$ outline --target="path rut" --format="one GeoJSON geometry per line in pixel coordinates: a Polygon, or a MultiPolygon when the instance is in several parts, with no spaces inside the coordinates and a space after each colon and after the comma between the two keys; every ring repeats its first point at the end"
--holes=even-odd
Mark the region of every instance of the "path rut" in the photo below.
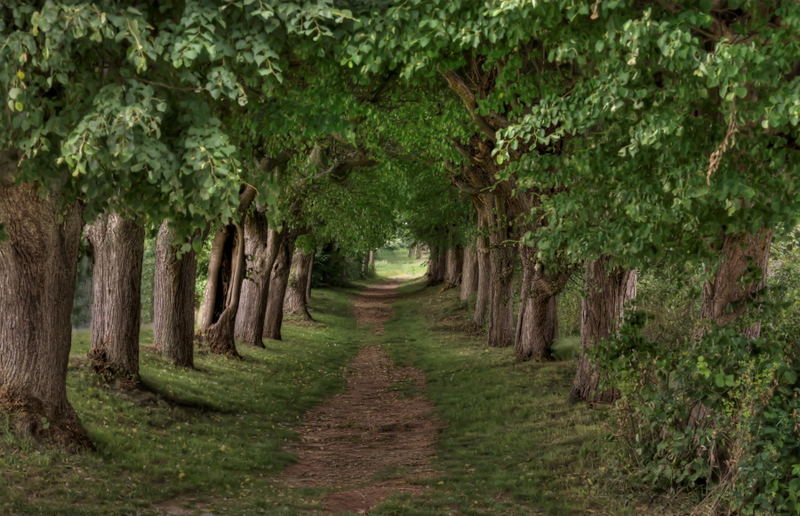
{"type": "MultiPolygon", "coordinates": [[[[331,513],[351,512],[364,513],[391,495],[397,493],[420,493],[424,488],[424,480],[436,476],[432,464],[437,426],[433,416],[433,405],[423,397],[425,377],[418,369],[398,366],[375,344],[366,344],[351,363],[345,391],[333,397],[307,414],[300,432],[301,440],[293,450],[300,460],[286,470],[283,479],[288,486],[334,489],[323,500],[325,511],[331,513]]],[[[383,324],[391,315],[391,302],[397,298],[397,283],[384,283],[364,290],[353,304],[358,325],[371,325],[373,334],[379,335],[384,332],[383,324]]]]}

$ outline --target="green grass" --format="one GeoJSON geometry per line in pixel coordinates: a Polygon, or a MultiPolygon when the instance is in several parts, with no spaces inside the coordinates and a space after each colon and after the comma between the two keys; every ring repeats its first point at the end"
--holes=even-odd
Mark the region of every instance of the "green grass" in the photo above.
{"type": "Polygon", "coordinates": [[[385,278],[414,278],[419,277],[425,274],[427,267],[427,258],[417,259],[408,257],[408,250],[403,247],[398,249],[381,249],[377,252],[376,259],[376,273],[378,277],[385,278]]]}
{"type": "Polygon", "coordinates": [[[292,514],[318,506],[315,491],[289,491],[276,485],[273,477],[294,459],[280,448],[297,437],[293,431],[305,411],[342,387],[345,367],[356,351],[361,335],[352,322],[349,296],[339,291],[315,290],[312,307],[320,324],[286,323],[283,342],[267,341],[267,350],[239,346],[245,360],[237,361],[209,355],[198,355],[196,371],[175,368],[148,350],[153,334],[148,328],[143,331],[142,378],[160,395],[122,392],[100,385],[84,359],[88,346],[88,331],[75,332],[68,382],[69,397],[97,447],[97,451],[73,456],[20,441],[0,431],[0,514],[106,514],[151,513],[153,503],[177,498],[227,514],[262,512],[292,514]]]}
{"type": "MultiPolygon", "coordinates": [[[[612,489],[605,479],[609,474],[608,431],[603,424],[607,409],[568,404],[567,395],[574,371],[574,360],[545,363],[518,363],[513,360],[511,350],[486,348],[482,337],[469,334],[463,309],[453,291],[441,293],[434,289],[425,289],[417,282],[403,287],[408,296],[395,304],[395,317],[385,325],[384,348],[399,364],[416,366],[424,371],[428,379],[427,394],[436,406],[436,415],[443,426],[437,443],[438,455],[435,466],[441,474],[419,498],[396,497],[381,506],[375,514],[582,514],[593,512],[606,514],[667,513],[665,508],[654,509],[644,502],[642,494],[612,489]]],[[[570,356],[576,348],[576,338],[561,339],[557,354],[570,356]]]]}

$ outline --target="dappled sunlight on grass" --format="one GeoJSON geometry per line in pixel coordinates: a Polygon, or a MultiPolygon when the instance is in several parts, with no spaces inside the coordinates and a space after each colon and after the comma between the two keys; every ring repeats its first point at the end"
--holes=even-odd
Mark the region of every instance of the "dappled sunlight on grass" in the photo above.
{"type": "Polygon", "coordinates": [[[408,256],[408,250],[404,248],[397,249],[382,249],[377,252],[376,261],[376,273],[379,277],[386,278],[390,278],[407,279],[416,278],[424,275],[427,268],[427,258],[417,259],[408,256]]]}

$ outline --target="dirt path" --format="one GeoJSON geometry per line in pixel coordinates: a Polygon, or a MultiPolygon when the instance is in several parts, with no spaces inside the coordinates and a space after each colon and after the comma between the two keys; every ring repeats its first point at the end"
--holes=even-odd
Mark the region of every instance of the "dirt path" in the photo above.
{"type": "MultiPolygon", "coordinates": [[[[419,493],[424,487],[414,481],[434,477],[431,464],[437,427],[432,416],[433,405],[420,395],[424,388],[425,379],[421,371],[408,367],[399,367],[376,345],[366,344],[353,360],[346,390],[308,413],[301,430],[301,441],[294,450],[300,461],[286,470],[283,481],[291,487],[309,487],[334,489],[324,500],[325,511],[334,513],[349,512],[364,513],[393,493],[419,493]]],[[[366,289],[354,303],[354,312],[359,325],[371,325],[375,334],[383,334],[383,324],[391,315],[391,303],[397,296],[395,283],[386,283],[366,289]]]]}

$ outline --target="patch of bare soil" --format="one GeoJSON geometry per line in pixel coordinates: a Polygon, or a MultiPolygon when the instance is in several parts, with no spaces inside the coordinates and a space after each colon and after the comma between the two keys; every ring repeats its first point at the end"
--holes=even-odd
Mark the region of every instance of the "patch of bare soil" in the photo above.
{"type": "MultiPolygon", "coordinates": [[[[299,455],[299,461],[285,471],[283,482],[292,487],[309,487],[334,489],[323,501],[326,512],[336,513],[349,512],[364,513],[392,494],[399,493],[417,494],[425,488],[418,481],[436,476],[431,464],[435,451],[434,445],[437,427],[432,415],[433,404],[415,393],[424,392],[425,379],[421,371],[408,367],[399,367],[376,345],[368,345],[363,347],[352,363],[346,390],[308,413],[301,431],[301,441],[294,450],[299,455]],[[414,384],[412,395],[396,385],[414,384]]],[[[383,324],[391,315],[391,303],[396,297],[396,284],[388,283],[366,289],[355,303],[354,309],[358,323],[372,325],[378,334],[383,333],[383,324]]]]}

